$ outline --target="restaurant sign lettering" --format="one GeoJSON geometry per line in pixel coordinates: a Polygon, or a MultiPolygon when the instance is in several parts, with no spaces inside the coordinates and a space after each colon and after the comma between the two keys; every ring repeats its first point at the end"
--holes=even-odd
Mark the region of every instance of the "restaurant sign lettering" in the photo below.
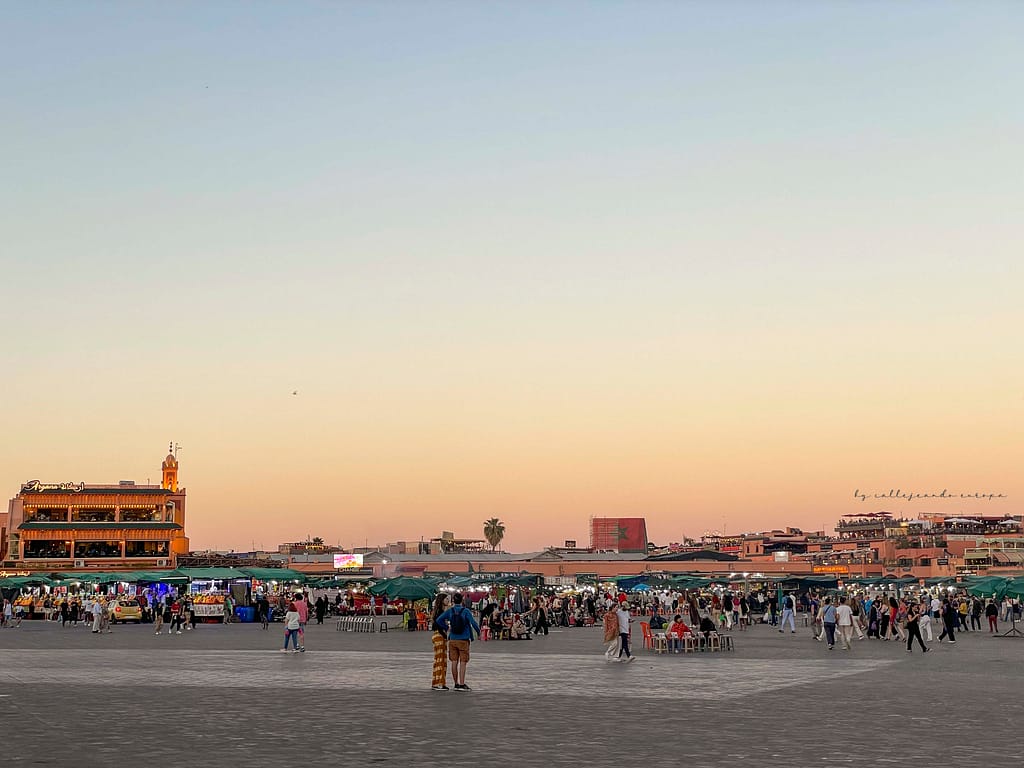
{"type": "Polygon", "coordinates": [[[26,492],[60,491],[78,493],[82,492],[85,488],[84,482],[76,483],[69,482],[61,483],[43,483],[39,480],[32,480],[23,484],[21,491],[26,492]]]}

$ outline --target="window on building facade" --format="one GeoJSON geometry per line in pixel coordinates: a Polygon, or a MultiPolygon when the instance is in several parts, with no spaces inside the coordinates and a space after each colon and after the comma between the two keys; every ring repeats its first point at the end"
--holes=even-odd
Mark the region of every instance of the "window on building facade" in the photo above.
{"type": "Polygon", "coordinates": [[[115,511],[113,507],[109,508],[81,508],[73,510],[71,516],[72,522],[115,522],[115,511]]]}
{"type": "Polygon", "coordinates": [[[121,522],[159,522],[161,519],[160,511],[157,507],[146,509],[122,509],[120,515],[121,522]]]}
{"type": "Polygon", "coordinates": [[[169,541],[127,541],[125,547],[125,556],[129,558],[155,558],[166,557],[169,552],[169,541]]]}
{"type": "Polygon", "coordinates": [[[27,522],[68,522],[68,508],[41,508],[27,512],[25,518],[27,522]]]}
{"type": "Polygon", "coordinates": [[[24,557],[27,559],[66,559],[71,557],[70,549],[71,543],[64,541],[44,541],[31,540],[24,543],[24,557]]]}
{"type": "Polygon", "coordinates": [[[117,541],[88,541],[86,542],[76,542],[75,547],[75,558],[118,558],[122,557],[121,542],[117,541]]]}

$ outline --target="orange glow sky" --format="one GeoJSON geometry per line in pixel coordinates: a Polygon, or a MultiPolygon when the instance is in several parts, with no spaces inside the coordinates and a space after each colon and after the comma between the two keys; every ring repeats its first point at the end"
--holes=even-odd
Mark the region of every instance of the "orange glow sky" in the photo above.
{"type": "Polygon", "coordinates": [[[874,12],[843,4],[793,7],[785,20],[769,10],[744,26],[711,5],[595,8],[584,26],[574,12],[533,8],[417,12],[345,4],[284,24],[273,8],[252,9],[264,22],[226,28],[155,11],[98,19],[83,9],[65,9],[47,23],[17,13],[0,64],[15,77],[0,134],[11,158],[0,193],[0,326],[4,348],[0,410],[0,487],[12,497],[23,481],[156,481],[168,440],[178,441],[192,547],[243,550],[318,535],[347,547],[437,536],[443,529],[474,538],[492,515],[507,522],[506,549],[522,551],[587,537],[590,515],[644,515],[652,541],[793,526],[820,530],[852,511],[1023,513],[1024,373],[1021,193],[1024,53],[1016,30],[979,10],[902,5],[881,29],[874,12]],[[853,492],[890,490],[1005,493],[995,501],[858,502],[853,492]]]}

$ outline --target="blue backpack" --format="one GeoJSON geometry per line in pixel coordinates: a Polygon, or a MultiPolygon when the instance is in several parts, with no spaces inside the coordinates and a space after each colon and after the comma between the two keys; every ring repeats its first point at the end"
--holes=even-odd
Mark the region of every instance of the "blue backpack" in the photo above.
{"type": "Polygon", "coordinates": [[[449,634],[462,634],[466,632],[467,624],[465,617],[463,615],[464,608],[460,605],[452,608],[449,624],[449,634]]]}

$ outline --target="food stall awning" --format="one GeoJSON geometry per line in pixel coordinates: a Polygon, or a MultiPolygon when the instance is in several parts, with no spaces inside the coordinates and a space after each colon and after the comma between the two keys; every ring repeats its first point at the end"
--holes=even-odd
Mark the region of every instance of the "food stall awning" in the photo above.
{"type": "Polygon", "coordinates": [[[826,588],[833,588],[838,586],[839,577],[837,575],[825,574],[813,575],[797,577],[791,580],[797,582],[799,588],[819,587],[826,588]]]}
{"type": "Polygon", "coordinates": [[[58,573],[52,574],[55,580],[63,583],[76,582],[95,584],[110,584],[125,581],[125,573],[91,572],[73,572],[71,573],[58,573]]]}
{"type": "Polygon", "coordinates": [[[437,591],[437,584],[433,579],[428,579],[400,576],[390,579],[386,579],[371,586],[368,591],[373,595],[385,595],[392,599],[416,600],[433,598],[437,591]]]}
{"type": "Polygon", "coordinates": [[[705,588],[710,585],[714,580],[705,577],[685,576],[684,577],[673,579],[673,587],[676,589],[687,589],[685,590],[705,588]]]}
{"type": "Polygon", "coordinates": [[[31,586],[36,586],[51,585],[53,582],[45,576],[39,575],[31,575],[29,576],[17,576],[0,579],[0,588],[10,589],[31,586]]]}
{"type": "Polygon", "coordinates": [[[262,581],[295,582],[305,582],[307,577],[303,574],[297,571],[287,568],[273,568],[245,567],[240,569],[243,573],[255,579],[262,581]]]}
{"type": "Polygon", "coordinates": [[[241,570],[233,568],[223,567],[208,567],[204,568],[183,568],[179,569],[180,573],[193,581],[200,580],[225,580],[246,579],[253,578],[241,570]]]}
{"type": "Polygon", "coordinates": [[[1011,580],[1009,577],[987,576],[985,577],[977,577],[971,580],[966,586],[966,590],[970,595],[988,597],[995,595],[1000,601],[1005,595],[1007,587],[1011,580]]]}
{"type": "Polygon", "coordinates": [[[317,588],[334,588],[339,589],[344,587],[349,584],[364,584],[370,581],[373,577],[366,575],[343,575],[317,578],[307,576],[306,586],[317,588]]]}
{"type": "Polygon", "coordinates": [[[176,570],[171,571],[136,571],[124,574],[125,578],[123,580],[129,583],[187,583],[189,580],[187,576],[176,570]]]}

